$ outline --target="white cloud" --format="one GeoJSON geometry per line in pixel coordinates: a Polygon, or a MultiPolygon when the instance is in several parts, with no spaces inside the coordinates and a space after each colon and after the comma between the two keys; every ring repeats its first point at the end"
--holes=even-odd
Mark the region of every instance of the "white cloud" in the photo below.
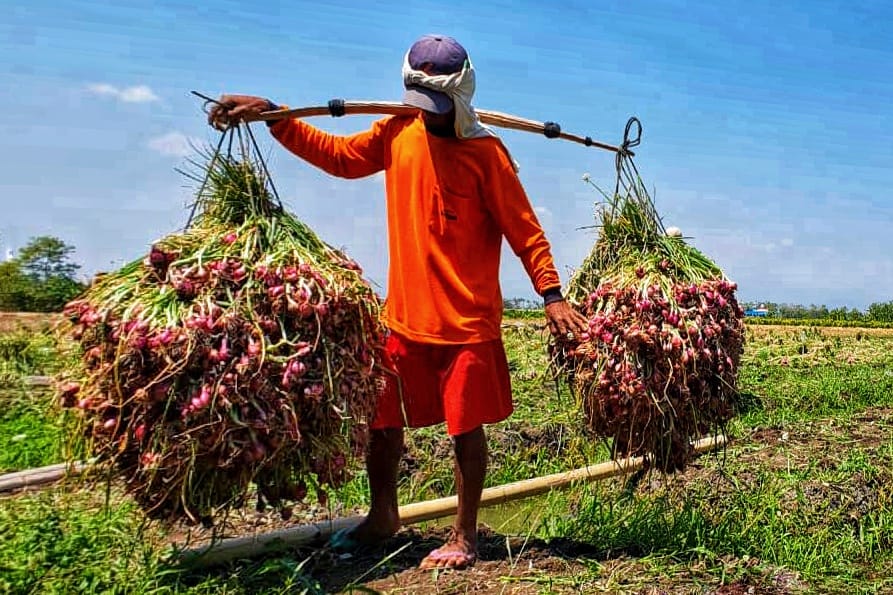
{"type": "Polygon", "coordinates": [[[99,95],[113,96],[117,96],[119,92],[117,88],[113,86],[108,84],[101,84],[93,84],[88,86],[88,90],[92,93],[99,95]]]}
{"type": "Polygon", "coordinates": [[[157,95],[147,86],[133,86],[121,90],[120,97],[123,101],[128,102],[140,103],[154,101],[159,99],[157,95]]]}
{"type": "Polygon", "coordinates": [[[189,137],[179,132],[175,131],[150,139],[148,143],[149,148],[165,156],[184,157],[193,152],[192,146],[200,144],[200,140],[195,138],[189,137]]]}
{"type": "Polygon", "coordinates": [[[156,101],[160,98],[153,92],[151,88],[145,85],[139,85],[120,88],[106,83],[91,84],[87,87],[91,93],[102,96],[112,97],[121,101],[129,103],[143,103],[156,101]]]}
{"type": "Polygon", "coordinates": [[[789,247],[793,246],[794,242],[795,241],[791,238],[783,238],[780,242],[780,244],[784,247],[789,247]]]}
{"type": "Polygon", "coordinates": [[[539,217],[551,217],[552,215],[551,210],[544,206],[537,206],[533,209],[539,217]]]}

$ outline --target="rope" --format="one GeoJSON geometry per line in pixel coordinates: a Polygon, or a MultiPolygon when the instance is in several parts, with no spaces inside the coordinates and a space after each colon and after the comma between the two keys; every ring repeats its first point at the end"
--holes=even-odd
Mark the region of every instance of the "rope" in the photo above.
{"type": "Polygon", "coordinates": [[[189,229],[192,223],[200,199],[206,187],[210,177],[211,172],[220,154],[220,150],[228,133],[230,136],[229,150],[231,150],[232,140],[232,134],[230,129],[221,133],[220,138],[214,151],[211,162],[206,170],[204,178],[197,194],[197,198],[193,203],[184,231],[189,229]]]}
{"type": "Polygon", "coordinates": [[[615,190],[615,197],[623,192],[625,196],[631,196],[641,205],[658,224],[663,232],[663,224],[654,206],[653,201],[646,188],[633,159],[634,153],[631,149],[638,146],[641,142],[642,128],[641,122],[635,117],[631,117],[625,127],[623,140],[616,153],[615,162],[616,173],[615,190]],[[631,136],[631,132],[635,126],[635,136],[631,136]]]}
{"type": "Polygon", "coordinates": [[[247,133],[250,139],[258,160],[260,163],[266,180],[269,184],[279,209],[284,210],[283,204],[270,174],[265,160],[263,157],[254,135],[251,130],[250,125],[246,123],[245,126],[247,133]]]}
{"type": "MultiPolygon", "coordinates": [[[[193,203],[184,230],[188,230],[192,225],[200,199],[206,188],[212,171],[222,153],[223,142],[228,140],[225,158],[232,159],[234,141],[238,139],[238,149],[242,160],[248,160],[252,158],[252,153],[262,168],[265,182],[268,183],[279,210],[285,210],[281,198],[270,174],[269,169],[254,135],[249,123],[242,121],[235,125],[230,125],[222,132],[212,155],[210,163],[207,167],[196,199],[193,203]]],[[[196,92],[191,93],[204,100],[201,109],[205,114],[209,114],[209,108],[211,104],[222,105],[219,101],[196,92]]]]}
{"type": "Polygon", "coordinates": [[[627,123],[624,132],[623,140],[615,157],[616,175],[615,194],[619,193],[622,184],[624,191],[629,191],[629,186],[632,181],[632,174],[635,173],[638,179],[638,173],[632,158],[633,154],[630,148],[638,146],[641,140],[642,127],[640,122],[636,117],[631,117],[627,123]],[[634,123],[637,127],[637,133],[635,138],[630,138],[630,132],[634,123]]]}

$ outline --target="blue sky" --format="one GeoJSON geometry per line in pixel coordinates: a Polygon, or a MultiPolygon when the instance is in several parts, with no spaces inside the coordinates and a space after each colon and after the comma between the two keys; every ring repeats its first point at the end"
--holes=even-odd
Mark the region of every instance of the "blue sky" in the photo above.
{"type": "MultiPolygon", "coordinates": [[[[558,123],[565,129],[616,144],[630,115],[640,117],[645,131],[635,160],[667,225],[676,225],[740,284],[740,299],[866,307],[870,302],[893,300],[893,117],[893,7],[885,1],[562,2],[415,2],[201,2],[21,2],[7,9],[0,31],[0,87],[4,99],[0,117],[0,249],[17,249],[33,235],[53,234],[76,246],[85,274],[118,265],[144,253],[151,241],[182,226],[193,187],[174,168],[184,166],[186,140],[216,141],[190,91],[256,93],[293,106],[324,104],[329,98],[398,100],[401,92],[400,67],[404,51],[421,33],[440,32],[456,36],[468,49],[479,75],[475,106],[558,123]]],[[[521,177],[549,235],[563,280],[591,249],[594,233],[578,229],[591,223],[596,193],[580,180],[587,171],[603,187],[613,186],[612,154],[521,132],[499,131],[521,165],[521,177]]],[[[334,179],[287,154],[260,126],[256,130],[269,153],[274,178],[289,208],[332,244],[346,247],[376,283],[384,284],[387,264],[382,183],[379,178],[351,181],[334,179]]],[[[533,297],[531,286],[516,258],[506,249],[501,280],[505,297],[533,297]]],[[[367,127],[371,117],[315,118],[311,122],[332,132],[347,133],[367,127]]]]}

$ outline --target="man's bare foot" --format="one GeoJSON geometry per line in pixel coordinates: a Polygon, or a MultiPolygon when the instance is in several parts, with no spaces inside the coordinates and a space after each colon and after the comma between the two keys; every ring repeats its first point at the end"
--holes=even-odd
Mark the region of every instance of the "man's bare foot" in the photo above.
{"type": "Polygon", "coordinates": [[[421,563],[419,567],[422,569],[445,568],[458,570],[467,568],[474,565],[476,558],[476,544],[466,539],[453,535],[446,544],[432,551],[421,563]]]}
{"type": "Polygon", "coordinates": [[[355,528],[348,530],[342,530],[332,535],[329,544],[334,550],[350,551],[359,547],[375,545],[384,541],[394,535],[400,528],[399,516],[395,514],[377,518],[367,517],[355,528]]]}
{"type": "Polygon", "coordinates": [[[367,517],[354,529],[350,533],[351,537],[357,541],[364,544],[369,544],[379,542],[389,538],[395,534],[400,528],[399,516],[395,513],[393,515],[389,515],[378,518],[367,517]]]}

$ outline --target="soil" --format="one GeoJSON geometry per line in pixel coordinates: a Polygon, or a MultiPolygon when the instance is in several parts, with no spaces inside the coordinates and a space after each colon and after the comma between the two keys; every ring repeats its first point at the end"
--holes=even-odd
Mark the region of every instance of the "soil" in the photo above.
{"type": "MultiPolygon", "coordinates": [[[[744,578],[716,587],[716,578],[694,564],[689,568],[656,578],[632,552],[603,552],[587,544],[564,540],[546,541],[499,533],[482,524],[479,540],[479,559],[472,568],[460,571],[418,570],[421,560],[448,537],[448,529],[406,527],[385,544],[342,556],[317,543],[290,553],[328,592],[428,593],[581,593],[600,592],[650,594],[712,593],[727,595],[801,593],[810,590],[796,574],[763,564],[744,573],[744,578]]],[[[792,467],[828,469],[839,468],[855,450],[868,454],[893,438],[893,409],[873,408],[845,420],[825,420],[788,427],[759,428],[733,442],[738,468],[787,469],[792,467]]],[[[790,493],[790,507],[805,515],[833,518],[855,523],[874,508],[893,482],[890,471],[883,469],[874,473],[852,472],[842,484],[805,480],[797,493],[790,493]]],[[[720,502],[725,494],[760,479],[745,471],[735,474],[736,487],[724,474],[723,465],[708,464],[704,457],[695,460],[684,472],[668,477],[655,473],[640,477],[631,488],[641,492],[662,489],[682,489],[691,482],[708,482],[715,488],[710,498],[720,502]]],[[[268,513],[249,513],[231,522],[226,533],[239,536],[294,525],[328,516],[330,512],[319,508],[285,521],[268,513]]],[[[556,428],[538,431],[522,430],[499,436],[497,447],[507,450],[532,450],[554,443],[561,431],[556,428]]],[[[758,561],[730,558],[726,563],[736,571],[756,565],[758,561]]],[[[432,443],[425,446],[448,456],[448,444],[432,443]]],[[[403,460],[404,470],[413,470],[412,451],[403,460]]],[[[355,511],[339,511],[336,517],[361,513],[355,511]]]]}
{"type": "Polygon", "coordinates": [[[34,331],[46,330],[52,327],[53,325],[62,320],[62,315],[54,313],[28,313],[6,312],[0,312],[0,332],[8,332],[23,329],[34,331]]]}
{"type": "MultiPolygon", "coordinates": [[[[446,529],[422,532],[408,528],[381,546],[352,554],[337,555],[325,549],[295,551],[296,559],[306,561],[304,569],[330,593],[447,594],[470,593],[507,593],[523,595],[545,593],[590,593],[595,592],[632,593],[646,595],[696,593],[735,595],[789,594],[803,592],[803,586],[795,574],[775,571],[753,572],[748,579],[742,579],[714,590],[696,587],[702,580],[696,569],[687,577],[676,576],[643,578],[649,576],[635,558],[619,555],[607,558],[589,545],[565,540],[544,541],[500,534],[482,526],[479,536],[478,561],[473,567],[459,571],[420,570],[418,566],[424,557],[448,537],[446,529]],[[590,572],[594,563],[601,567],[601,573],[590,572]]],[[[729,564],[742,564],[741,560],[729,560],[729,564]]],[[[756,560],[743,563],[756,566],[756,560]]]]}
{"type": "Polygon", "coordinates": [[[440,546],[449,535],[445,529],[422,532],[407,528],[381,547],[368,549],[353,555],[339,555],[328,553],[314,557],[310,572],[330,593],[351,592],[359,584],[365,588],[384,593],[497,593],[502,591],[510,593],[540,593],[544,591],[559,593],[580,591],[563,587],[564,577],[571,577],[584,570],[584,566],[558,547],[538,540],[527,541],[522,537],[499,535],[482,526],[479,536],[478,560],[473,567],[460,571],[435,571],[418,569],[418,565],[430,551],[440,546]],[[395,552],[399,552],[382,564],[382,560],[395,552]]]}
{"type": "MultiPolygon", "coordinates": [[[[853,337],[858,336],[869,337],[893,337],[893,329],[889,328],[836,327],[825,326],[815,327],[820,331],[822,335],[832,337],[853,337]]],[[[759,324],[757,325],[747,325],[747,332],[755,336],[759,336],[770,333],[779,334],[790,334],[799,333],[810,328],[806,326],[780,325],[767,325],[759,324]]]]}

